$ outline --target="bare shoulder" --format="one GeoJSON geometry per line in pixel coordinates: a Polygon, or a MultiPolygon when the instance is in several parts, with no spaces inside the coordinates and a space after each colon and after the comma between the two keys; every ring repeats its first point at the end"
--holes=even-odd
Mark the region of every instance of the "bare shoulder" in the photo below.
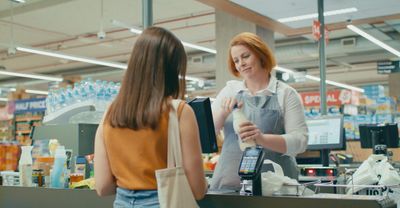
{"type": "Polygon", "coordinates": [[[189,104],[185,103],[183,107],[181,117],[182,115],[181,119],[182,118],[194,117],[195,116],[194,112],[192,108],[189,104]]]}

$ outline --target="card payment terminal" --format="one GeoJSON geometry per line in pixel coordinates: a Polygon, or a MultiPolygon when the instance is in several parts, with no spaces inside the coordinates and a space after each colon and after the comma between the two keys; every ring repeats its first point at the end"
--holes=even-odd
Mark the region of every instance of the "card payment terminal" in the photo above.
{"type": "Polygon", "coordinates": [[[241,194],[246,195],[261,195],[261,181],[260,172],[261,166],[263,162],[264,156],[264,152],[262,147],[247,147],[244,151],[239,167],[238,173],[242,181],[242,187],[241,194]]]}

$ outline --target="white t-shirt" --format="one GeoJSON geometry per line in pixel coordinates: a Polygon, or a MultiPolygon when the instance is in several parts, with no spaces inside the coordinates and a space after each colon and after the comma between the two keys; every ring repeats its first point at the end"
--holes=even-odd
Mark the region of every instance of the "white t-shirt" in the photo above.
{"type": "MultiPolygon", "coordinates": [[[[294,156],[305,151],[307,147],[308,139],[308,129],[305,121],[304,108],[299,95],[295,89],[284,83],[277,80],[275,76],[271,76],[268,87],[255,93],[258,95],[272,95],[273,93],[277,93],[278,101],[282,111],[284,119],[285,134],[281,135],[284,139],[286,143],[287,149],[286,155],[294,156]],[[275,87],[278,81],[279,83],[278,88],[275,87]]],[[[225,98],[235,97],[238,92],[243,91],[246,93],[251,94],[245,85],[244,81],[232,80],[227,82],[226,86],[220,91],[212,105],[212,110],[214,114],[222,109],[221,106],[224,99],[225,98]]]]}

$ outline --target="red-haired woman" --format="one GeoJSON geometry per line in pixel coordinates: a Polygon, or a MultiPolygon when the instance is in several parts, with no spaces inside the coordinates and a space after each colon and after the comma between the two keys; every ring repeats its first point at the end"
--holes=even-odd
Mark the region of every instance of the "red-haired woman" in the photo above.
{"type": "Polygon", "coordinates": [[[255,34],[246,32],[236,36],[231,40],[228,60],[230,73],[239,78],[243,78],[243,81],[234,80],[228,81],[226,85],[219,93],[212,106],[215,127],[217,133],[223,128],[225,137],[221,155],[217,164],[211,183],[210,189],[240,189],[240,179],[238,175],[239,164],[242,154],[238,144],[238,137],[244,142],[251,142],[263,147],[265,154],[265,159],[270,159],[281,166],[286,176],[297,179],[298,173],[294,156],[299,153],[304,152],[307,146],[308,134],[302,102],[298,94],[293,88],[278,80],[270,74],[276,64],[275,58],[266,44],[255,34]],[[238,133],[234,133],[232,110],[236,104],[240,107],[249,121],[241,124],[238,133]]]}

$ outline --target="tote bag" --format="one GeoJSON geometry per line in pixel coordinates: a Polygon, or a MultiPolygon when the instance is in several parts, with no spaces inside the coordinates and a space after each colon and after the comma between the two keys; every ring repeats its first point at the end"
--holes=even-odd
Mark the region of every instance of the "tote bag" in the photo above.
{"type": "Polygon", "coordinates": [[[168,134],[168,167],[165,169],[156,170],[156,175],[158,190],[158,195],[160,206],[162,208],[197,208],[199,207],[194,197],[188,182],[186,175],[182,166],[182,155],[180,141],[179,122],[178,124],[177,112],[178,106],[181,100],[172,100],[172,107],[169,113],[168,134]]]}

